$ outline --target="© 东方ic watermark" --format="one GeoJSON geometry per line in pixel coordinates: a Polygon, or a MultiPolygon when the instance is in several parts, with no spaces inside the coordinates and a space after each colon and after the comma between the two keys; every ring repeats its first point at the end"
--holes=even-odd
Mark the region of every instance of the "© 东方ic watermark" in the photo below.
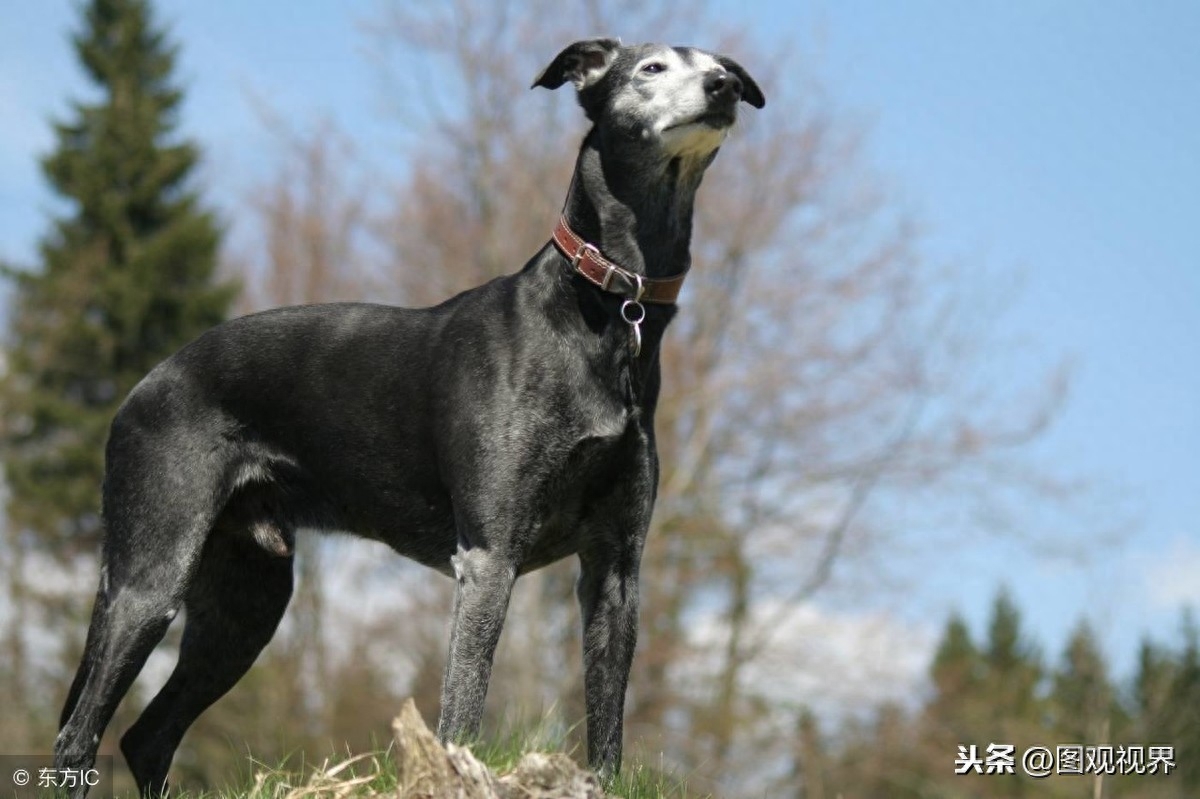
{"type": "Polygon", "coordinates": [[[1034,778],[1043,778],[1052,775],[1143,775],[1168,774],[1175,768],[1174,747],[1167,745],[1101,745],[1061,744],[1053,747],[1038,745],[1030,746],[1019,752],[1014,744],[989,743],[982,751],[977,744],[959,744],[954,773],[959,775],[971,773],[990,775],[1013,774],[1021,773],[1034,778]]]}
{"type": "Polygon", "coordinates": [[[53,762],[53,758],[47,755],[0,755],[0,796],[15,798],[61,796],[85,786],[89,789],[89,799],[102,799],[113,796],[112,778],[113,756],[98,755],[94,764],[88,768],[56,768],[53,762]]]}

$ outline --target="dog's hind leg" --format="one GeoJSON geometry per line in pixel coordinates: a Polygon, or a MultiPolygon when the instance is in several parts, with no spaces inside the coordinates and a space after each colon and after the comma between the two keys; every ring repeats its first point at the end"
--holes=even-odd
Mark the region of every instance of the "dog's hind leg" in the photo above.
{"type": "MultiPolygon", "coordinates": [[[[177,610],[187,578],[187,547],[177,547],[152,563],[147,556],[116,570],[109,558],[105,565],[84,655],[63,712],[63,721],[55,745],[55,763],[57,768],[87,769],[93,764],[99,741],[117,706],[129,689],[150,653],[161,639],[177,610]]],[[[80,797],[86,793],[87,785],[82,785],[73,794],[80,797]]]]}
{"type": "Polygon", "coordinates": [[[245,674],[273,634],[292,594],[292,558],[274,555],[259,547],[245,531],[234,533],[218,528],[206,543],[201,561],[185,601],[186,619],[178,662],[168,681],[121,740],[121,747],[142,795],[157,796],[166,792],[166,779],[173,755],[187,729],[204,710],[228,691],[245,674]]]}
{"type": "Polygon", "coordinates": [[[94,657],[98,650],[98,644],[106,618],[106,589],[107,575],[102,571],[100,587],[95,599],[84,649],[84,653],[69,690],[67,699],[61,712],[59,724],[60,729],[66,725],[76,706],[93,664],[94,657]]]}
{"type": "MultiPolygon", "coordinates": [[[[100,739],[116,708],[180,608],[205,539],[214,520],[221,478],[216,456],[212,452],[186,458],[148,438],[140,428],[123,428],[114,422],[104,492],[105,533],[100,584],[81,664],[68,696],[54,749],[56,768],[86,769],[92,766],[100,739]]],[[[87,793],[86,784],[72,792],[78,797],[87,793]]]]}

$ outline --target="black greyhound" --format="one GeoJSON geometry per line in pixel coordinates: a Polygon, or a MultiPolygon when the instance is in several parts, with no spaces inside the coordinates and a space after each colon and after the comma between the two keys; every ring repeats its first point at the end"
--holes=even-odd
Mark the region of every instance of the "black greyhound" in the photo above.
{"type": "Polygon", "coordinates": [[[114,419],[107,448],[102,510],[106,528],[99,585],[84,654],[62,714],[55,750],[58,767],[89,767],[114,710],[181,607],[187,614],[177,667],[120,744],[142,794],[163,793],[172,756],[192,721],[239,680],[274,633],[291,595],[295,529],[342,530],[378,541],[457,580],[452,630],[438,734],[444,741],[477,735],[496,645],[516,577],[576,552],[579,556],[589,764],[610,776],[620,767],[624,696],[636,638],[639,563],[656,491],[658,471],[653,422],[660,381],[659,346],[687,267],[695,191],[736,116],[739,99],[761,109],[764,95],[743,68],[729,58],[691,49],[596,39],[569,45],[533,82],[551,90],[571,81],[593,126],[583,142],[561,220],[551,240],[517,274],[499,278],[426,310],[353,303],[288,307],[236,319],[214,328],[155,368],[129,395],[114,419]]]}

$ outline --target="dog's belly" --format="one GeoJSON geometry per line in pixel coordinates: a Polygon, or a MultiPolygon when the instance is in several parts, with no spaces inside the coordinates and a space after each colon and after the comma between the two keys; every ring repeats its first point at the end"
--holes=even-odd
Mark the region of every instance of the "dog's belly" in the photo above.
{"type": "Polygon", "coordinates": [[[357,528],[347,525],[351,533],[386,544],[397,553],[449,576],[453,575],[451,560],[457,548],[457,535],[452,514],[430,510],[415,512],[410,508],[408,513],[399,515],[391,524],[357,528]]]}
{"type": "MultiPolygon", "coordinates": [[[[599,509],[598,498],[608,497],[616,480],[650,455],[647,437],[634,419],[629,419],[626,427],[609,428],[601,434],[581,437],[576,443],[546,457],[537,473],[527,475],[529,482],[511,488],[525,498],[515,513],[511,505],[491,518],[495,524],[485,531],[464,530],[471,539],[479,532],[491,538],[491,544],[525,552],[517,568],[520,574],[530,572],[577,553],[584,538],[598,529],[610,526],[599,509]],[[520,510],[542,509],[530,514],[520,510]]],[[[346,520],[361,535],[383,541],[398,553],[452,576],[451,559],[460,543],[454,503],[447,488],[440,484],[425,486],[418,490],[404,482],[412,476],[399,469],[392,484],[375,486],[377,495],[389,501],[372,505],[388,509],[370,519],[346,520]]],[[[459,508],[457,512],[470,519],[470,514],[459,508]]],[[[463,499],[473,505],[475,496],[463,499]]]]}
{"type": "Polygon", "coordinates": [[[563,518],[552,518],[542,527],[541,535],[537,538],[519,569],[521,574],[536,570],[574,554],[578,551],[579,531],[577,524],[565,524],[563,518]]]}
{"type": "MultiPolygon", "coordinates": [[[[607,520],[596,518],[596,499],[609,493],[617,476],[648,456],[648,440],[632,419],[624,430],[586,437],[548,459],[539,475],[529,475],[531,481],[541,480],[540,487],[529,482],[517,491],[526,497],[523,507],[544,509],[539,515],[513,515],[486,532],[526,552],[518,568],[520,574],[532,571],[578,553],[582,537],[607,520]],[[530,536],[523,546],[518,542],[522,535],[530,536]]],[[[361,486],[376,497],[369,505],[377,510],[368,517],[344,517],[340,526],[364,537],[380,540],[400,554],[452,576],[451,558],[458,548],[459,533],[454,506],[448,489],[441,484],[411,485],[412,472],[398,468],[392,477],[374,486],[361,486]]],[[[469,537],[476,531],[465,530],[469,537]]]]}

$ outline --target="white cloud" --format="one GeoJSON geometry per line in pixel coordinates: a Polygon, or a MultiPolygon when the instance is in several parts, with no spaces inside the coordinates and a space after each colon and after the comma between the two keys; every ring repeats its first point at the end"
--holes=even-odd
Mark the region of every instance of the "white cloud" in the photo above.
{"type": "Polygon", "coordinates": [[[1149,596],[1156,605],[1173,608],[1189,604],[1200,604],[1200,544],[1180,538],[1175,540],[1166,552],[1146,559],[1143,568],[1143,574],[1149,596]]]}
{"type": "MultiPolygon", "coordinates": [[[[911,706],[924,688],[927,669],[937,640],[933,628],[906,622],[883,612],[833,612],[811,604],[802,604],[786,610],[779,603],[763,602],[753,611],[750,627],[756,629],[774,628],[760,654],[744,671],[744,688],[769,700],[774,706],[791,707],[806,706],[824,716],[838,717],[867,711],[881,702],[889,701],[911,706]]],[[[727,636],[727,626],[720,620],[711,617],[694,626],[692,640],[701,656],[691,663],[692,677],[704,677],[714,671],[727,636]]]]}

